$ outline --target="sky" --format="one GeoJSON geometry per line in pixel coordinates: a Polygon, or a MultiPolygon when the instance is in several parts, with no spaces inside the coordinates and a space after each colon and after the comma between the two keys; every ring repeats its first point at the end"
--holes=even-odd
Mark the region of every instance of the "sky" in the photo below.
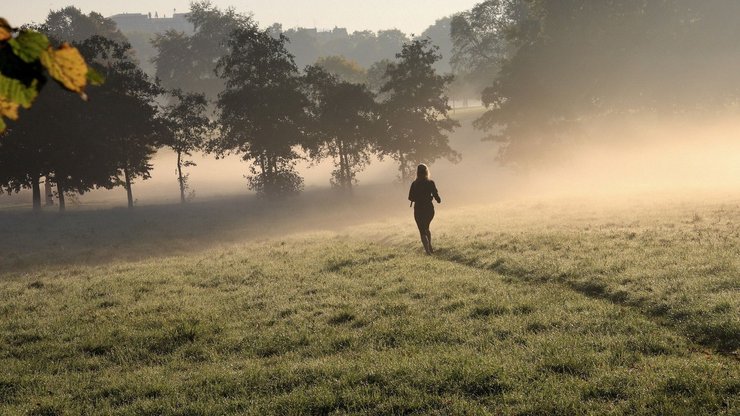
{"type": "MultiPolygon", "coordinates": [[[[438,19],[470,8],[481,0],[285,0],[211,0],[212,4],[222,8],[233,6],[237,11],[246,13],[253,12],[255,19],[264,27],[276,22],[282,23],[285,29],[296,27],[316,27],[320,29],[330,29],[336,26],[347,28],[351,31],[368,29],[373,30],[397,28],[409,34],[419,34],[438,19]]],[[[5,17],[14,27],[27,23],[43,21],[50,10],[56,10],[72,4],[85,12],[96,11],[107,17],[119,13],[149,13],[170,16],[175,9],[179,13],[189,10],[190,0],[137,0],[115,1],[93,0],[28,0],[8,2],[3,1],[0,16],[5,17]]]]}

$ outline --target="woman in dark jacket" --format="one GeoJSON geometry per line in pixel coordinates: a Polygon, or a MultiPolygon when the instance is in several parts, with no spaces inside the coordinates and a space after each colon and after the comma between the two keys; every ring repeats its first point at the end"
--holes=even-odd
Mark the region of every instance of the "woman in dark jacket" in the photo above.
{"type": "Polygon", "coordinates": [[[429,168],[425,164],[420,164],[417,168],[417,178],[411,185],[409,193],[409,199],[414,206],[414,217],[420,233],[422,243],[427,254],[433,254],[432,240],[429,227],[435,213],[432,198],[438,203],[442,203],[434,182],[430,178],[429,168]]]}

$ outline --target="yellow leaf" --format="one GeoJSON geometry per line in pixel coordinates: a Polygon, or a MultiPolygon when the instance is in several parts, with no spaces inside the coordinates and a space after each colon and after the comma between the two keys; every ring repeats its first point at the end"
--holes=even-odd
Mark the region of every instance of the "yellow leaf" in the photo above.
{"type": "Polygon", "coordinates": [[[0,96],[0,116],[3,116],[13,120],[18,120],[18,113],[19,105],[18,103],[6,100],[4,97],[0,96]]]}
{"type": "Polygon", "coordinates": [[[5,41],[12,38],[12,29],[8,22],[4,18],[0,18],[0,41],[5,41]]]}
{"type": "Polygon", "coordinates": [[[83,57],[77,49],[65,43],[57,50],[49,48],[41,54],[40,58],[41,62],[48,71],[51,76],[69,90],[79,93],[86,100],[84,89],[87,84],[88,68],[83,57]]]}

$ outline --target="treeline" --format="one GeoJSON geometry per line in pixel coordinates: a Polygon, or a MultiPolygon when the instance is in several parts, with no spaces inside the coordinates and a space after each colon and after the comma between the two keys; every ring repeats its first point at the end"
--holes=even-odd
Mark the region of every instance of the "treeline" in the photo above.
{"type": "MultiPolygon", "coordinates": [[[[335,28],[331,30],[320,30],[300,27],[285,29],[278,23],[269,26],[269,31],[275,35],[282,34],[288,38],[287,49],[294,57],[296,64],[299,68],[314,64],[328,57],[341,59],[351,63],[363,77],[369,71],[385,62],[393,60],[403,44],[413,40],[413,36],[396,29],[373,31],[365,30],[350,32],[343,28],[335,28]]],[[[439,73],[451,73],[450,59],[452,55],[452,44],[450,34],[450,17],[444,17],[435,22],[418,36],[419,40],[428,38],[440,48],[438,52],[443,58],[436,62],[434,66],[439,73]]],[[[162,33],[154,32],[142,32],[141,27],[131,28],[124,24],[119,28],[129,40],[144,71],[153,75],[157,68],[150,61],[158,56],[157,49],[151,45],[151,40],[162,33]]],[[[196,14],[199,9],[209,9],[209,4],[197,3],[192,6],[196,14]]],[[[456,95],[461,91],[454,90],[456,95]]]]}
{"type": "Polygon", "coordinates": [[[631,118],[647,116],[662,120],[699,118],[709,113],[735,112],[740,95],[740,27],[737,23],[740,3],[734,0],[697,1],[691,0],[620,0],[602,1],[580,0],[488,0],[453,18],[451,26],[454,46],[453,64],[466,69],[461,75],[477,80],[485,88],[481,96],[489,110],[475,123],[477,127],[489,133],[487,138],[498,143],[502,162],[527,168],[539,166],[551,157],[566,158],[569,150],[580,143],[603,140],[602,132],[590,133],[587,126],[609,125],[619,127],[631,118]]]}
{"type": "Polygon", "coordinates": [[[198,150],[220,157],[233,153],[250,162],[249,187],[262,196],[273,197],[300,192],[304,181],[295,167],[299,160],[331,160],[335,167],[329,182],[340,189],[349,190],[357,183],[357,176],[375,156],[397,162],[400,180],[407,180],[416,164],[446,158],[455,161],[460,157],[448,144],[447,134],[459,125],[450,116],[445,91],[453,77],[436,73],[434,66],[441,58],[436,48],[427,38],[403,42],[394,61],[387,61],[374,91],[364,83],[343,79],[317,64],[300,69],[286,47],[287,37],[271,28],[262,31],[249,17],[230,10],[221,10],[206,3],[195,3],[189,16],[196,30],[191,35],[175,32],[163,33],[154,40],[158,80],[151,80],[138,66],[130,46],[112,23],[95,12],[86,16],[72,6],[53,13],[36,29],[46,34],[55,45],[69,40],[83,52],[90,65],[104,76],[105,84],[88,92],[92,100],[86,104],[48,85],[34,107],[0,137],[0,190],[10,193],[32,188],[35,209],[41,209],[41,182],[54,185],[61,210],[65,208],[65,195],[85,193],[91,189],[121,187],[127,192],[129,208],[134,205],[133,184],[150,177],[153,156],[159,148],[170,147],[177,155],[176,173],[182,202],[187,199],[189,156],[198,150]]]}

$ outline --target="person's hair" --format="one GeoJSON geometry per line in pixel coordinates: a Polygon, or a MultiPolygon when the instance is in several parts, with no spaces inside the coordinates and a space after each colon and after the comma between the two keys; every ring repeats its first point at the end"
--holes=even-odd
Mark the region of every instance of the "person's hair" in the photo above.
{"type": "Polygon", "coordinates": [[[419,164],[417,168],[417,179],[422,179],[429,180],[431,175],[430,174],[429,168],[424,164],[419,164]]]}

